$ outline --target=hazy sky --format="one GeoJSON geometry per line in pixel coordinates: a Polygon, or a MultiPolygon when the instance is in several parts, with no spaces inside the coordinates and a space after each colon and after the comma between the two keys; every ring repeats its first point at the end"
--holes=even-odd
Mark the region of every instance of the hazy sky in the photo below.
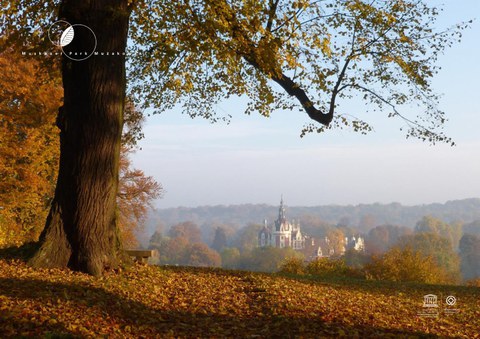
{"type": "MultiPolygon", "coordinates": [[[[444,94],[440,106],[449,116],[444,131],[458,143],[456,147],[441,145],[434,146],[410,139],[406,140],[399,128],[403,125],[400,120],[385,119],[380,112],[367,116],[358,111],[358,116],[373,124],[375,131],[366,136],[346,131],[330,131],[324,134],[311,134],[301,139],[299,135],[304,124],[310,122],[307,115],[296,111],[276,112],[269,118],[242,115],[244,102],[236,100],[223,103],[217,106],[218,113],[234,115],[230,125],[209,123],[200,119],[193,120],[176,110],[148,118],[144,128],[146,138],[141,143],[142,150],[133,156],[134,165],[161,182],[166,191],[164,197],[155,204],[158,208],[224,204],[260,203],[277,204],[282,193],[288,205],[350,204],[397,201],[406,204],[429,203],[480,196],[480,89],[478,83],[480,76],[480,0],[445,0],[445,10],[441,15],[440,24],[444,26],[476,18],[471,28],[464,32],[463,40],[441,56],[439,63],[443,68],[433,81],[436,91],[444,94]]],[[[441,1],[427,1],[436,4],[441,1]]]]}

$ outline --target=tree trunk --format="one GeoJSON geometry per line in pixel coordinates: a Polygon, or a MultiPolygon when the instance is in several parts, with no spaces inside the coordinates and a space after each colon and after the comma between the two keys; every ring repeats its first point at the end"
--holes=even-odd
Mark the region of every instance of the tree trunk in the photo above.
{"type": "MultiPolygon", "coordinates": [[[[118,187],[119,159],[126,83],[125,74],[125,52],[130,11],[127,0],[63,0],[60,9],[59,18],[73,25],[75,35],[73,41],[63,49],[68,56],[70,52],[90,52],[94,47],[93,31],[97,41],[96,49],[98,53],[80,61],[71,59],[64,55],[62,62],[62,72],[64,91],[64,105],[60,108],[57,121],[60,131],[60,163],[58,179],[54,198],[45,228],[40,238],[40,246],[37,252],[30,260],[30,264],[36,267],[65,267],[95,275],[100,275],[108,268],[115,268],[125,257],[122,250],[117,224],[116,192],[118,187]],[[102,51],[111,55],[101,55],[102,51]]],[[[76,59],[81,58],[72,54],[76,59]]]]}

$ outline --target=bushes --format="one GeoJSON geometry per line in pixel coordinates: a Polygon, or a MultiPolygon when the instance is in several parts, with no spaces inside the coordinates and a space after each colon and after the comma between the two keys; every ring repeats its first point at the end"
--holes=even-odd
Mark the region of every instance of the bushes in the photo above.
{"type": "Polygon", "coordinates": [[[289,247],[285,248],[264,247],[262,248],[256,248],[250,252],[243,253],[238,259],[237,264],[235,268],[243,270],[259,271],[264,272],[275,272],[281,269],[283,263],[285,262],[286,258],[297,258],[303,262],[303,255],[289,247]]]}
{"type": "Polygon", "coordinates": [[[310,262],[306,263],[302,260],[297,258],[287,258],[280,267],[279,273],[289,274],[304,275],[319,277],[336,277],[359,278],[363,277],[363,273],[359,270],[348,267],[343,259],[339,259],[319,258],[310,262]]]}
{"type": "Polygon", "coordinates": [[[382,256],[372,258],[372,262],[365,265],[360,269],[349,267],[346,263],[344,258],[338,259],[320,258],[310,262],[306,263],[297,258],[290,258],[284,261],[280,269],[279,273],[318,277],[353,278],[366,278],[372,280],[387,280],[399,282],[413,282],[435,284],[450,284],[455,283],[449,273],[444,267],[438,265],[435,259],[430,256],[426,256],[419,251],[415,250],[411,247],[402,248],[398,247],[394,247],[382,256]]]}
{"type": "Polygon", "coordinates": [[[475,278],[477,279],[472,279],[465,282],[465,285],[468,286],[475,287],[479,287],[480,289],[480,278],[475,278]]]}
{"type": "Polygon", "coordinates": [[[310,262],[306,266],[306,272],[311,275],[320,276],[334,275],[335,276],[343,276],[347,275],[350,269],[348,268],[343,260],[331,260],[327,258],[319,258],[310,262]]]}
{"type": "Polygon", "coordinates": [[[436,284],[447,283],[451,282],[445,269],[439,266],[431,256],[426,256],[410,247],[403,248],[395,247],[390,250],[380,257],[374,257],[372,263],[365,265],[364,269],[367,279],[378,280],[386,280],[402,282],[414,282],[436,284]]]}
{"type": "Polygon", "coordinates": [[[279,270],[279,273],[290,274],[300,275],[304,275],[305,271],[304,259],[294,257],[290,257],[290,258],[285,259],[282,263],[279,270]]]}

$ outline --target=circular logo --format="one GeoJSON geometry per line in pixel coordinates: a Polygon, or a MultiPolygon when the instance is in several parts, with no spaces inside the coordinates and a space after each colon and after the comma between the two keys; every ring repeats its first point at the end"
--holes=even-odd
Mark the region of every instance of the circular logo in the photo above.
{"type": "Polygon", "coordinates": [[[83,24],[70,24],[68,21],[60,20],[55,22],[49,27],[48,36],[52,44],[61,49],[63,54],[68,58],[75,61],[81,61],[87,59],[95,52],[97,45],[97,39],[95,34],[91,28],[83,24]]]}
{"type": "Polygon", "coordinates": [[[456,298],[453,296],[448,296],[446,299],[446,301],[447,305],[452,306],[456,304],[456,298]]]}
{"type": "MultiPolygon", "coordinates": [[[[60,20],[55,22],[49,27],[48,32],[48,37],[52,44],[58,47],[62,47],[61,43],[62,37],[64,32],[70,31],[73,32],[73,29],[71,24],[66,21],[62,20],[60,20]]],[[[73,35],[72,38],[73,40],[73,35]]]]}

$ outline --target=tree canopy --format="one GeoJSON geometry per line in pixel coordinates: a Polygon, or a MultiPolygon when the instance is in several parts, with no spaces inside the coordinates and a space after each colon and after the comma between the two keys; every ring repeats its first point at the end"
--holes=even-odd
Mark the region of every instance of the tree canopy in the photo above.
{"type": "Polygon", "coordinates": [[[357,0],[333,1],[280,0],[258,1],[222,1],[202,0],[169,3],[161,1],[138,2],[133,13],[132,39],[136,42],[131,46],[130,54],[135,61],[130,63],[130,71],[136,81],[130,84],[132,90],[146,105],[155,107],[160,111],[180,102],[187,114],[217,120],[213,107],[219,101],[232,96],[245,96],[250,98],[246,113],[257,112],[267,117],[272,110],[303,108],[309,117],[323,125],[307,124],[303,132],[348,126],[359,132],[366,133],[373,127],[357,116],[363,112],[344,111],[337,105],[346,98],[361,97],[368,103],[368,110],[385,109],[389,117],[400,117],[406,124],[406,135],[433,142],[441,141],[452,142],[440,131],[446,117],[436,104],[438,97],[431,88],[430,80],[439,69],[435,65],[438,55],[460,37],[461,25],[442,31],[434,28],[439,10],[422,1],[365,1],[357,0]],[[402,113],[401,107],[413,102],[422,105],[421,116],[413,117],[402,113]],[[148,20],[143,15],[143,10],[151,13],[148,20]]]}
{"type": "MultiPolygon", "coordinates": [[[[461,37],[461,32],[468,24],[461,23],[452,27],[436,27],[436,20],[441,10],[425,1],[409,0],[386,1],[338,0],[315,1],[301,0],[289,1],[273,0],[240,1],[186,0],[172,2],[139,0],[129,1],[131,13],[128,51],[129,91],[143,108],[154,107],[158,113],[181,103],[184,112],[192,117],[201,116],[213,121],[230,118],[216,115],[215,104],[236,95],[249,98],[246,113],[258,112],[266,116],[276,109],[304,109],[309,117],[321,124],[306,124],[302,133],[348,127],[365,134],[373,128],[363,116],[362,109],[351,111],[344,110],[340,104],[351,98],[362,98],[367,104],[366,111],[383,110],[391,117],[400,118],[407,137],[414,137],[434,143],[440,141],[454,143],[441,131],[447,116],[437,107],[438,96],[431,87],[431,79],[439,69],[436,65],[437,57],[461,37]],[[401,109],[413,103],[422,106],[417,117],[401,109]]],[[[21,39],[32,49],[36,46],[51,47],[46,35],[46,29],[53,21],[61,1],[53,1],[46,4],[36,0],[10,0],[1,8],[2,22],[8,36],[2,39],[21,39]]]]}

